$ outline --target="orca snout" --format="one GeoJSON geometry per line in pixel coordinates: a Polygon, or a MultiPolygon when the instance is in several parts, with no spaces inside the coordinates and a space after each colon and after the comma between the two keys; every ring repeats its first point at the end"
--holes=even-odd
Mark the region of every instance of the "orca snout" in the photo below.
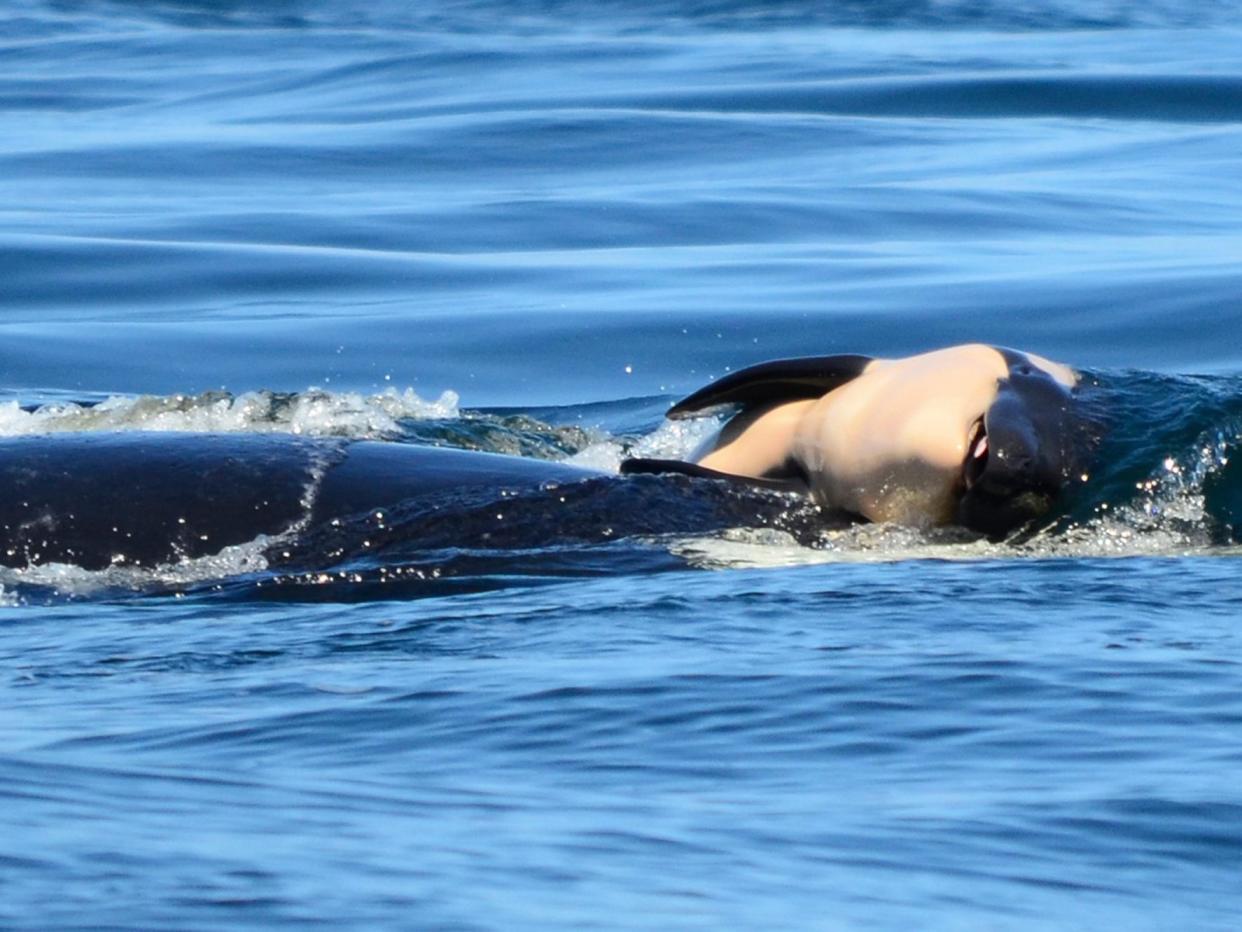
{"type": "Polygon", "coordinates": [[[965,491],[958,505],[958,523],[994,538],[1002,537],[1048,511],[1070,472],[1066,452],[1070,447],[1070,394],[1050,379],[1025,377],[1005,380],[999,386],[996,398],[970,437],[963,476],[965,491]]]}

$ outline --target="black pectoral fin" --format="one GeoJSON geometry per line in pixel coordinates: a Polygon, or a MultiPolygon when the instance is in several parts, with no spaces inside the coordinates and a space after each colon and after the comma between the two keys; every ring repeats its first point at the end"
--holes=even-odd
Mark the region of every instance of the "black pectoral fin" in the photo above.
{"type": "Polygon", "coordinates": [[[676,404],[666,413],[670,419],[679,419],[706,413],[709,409],[727,405],[739,405],[745,408],[819,397],[859,376],[874,358],[865,355],[846,354],[830,356],[786,359],[758,364],[728,375],[699,390],[676,404]]]}
{"type": "Polygon", "coordinates": [[[676,474],[708,479],[729,481],[733,483],[785,492],[805,493],[808,489],[806,483],[800,479],[762,478],[743,476],[722,472],[684,461],[642,458],[636,458],[623,461],[620,468],[621,475],[650,474],[676,474]]]}

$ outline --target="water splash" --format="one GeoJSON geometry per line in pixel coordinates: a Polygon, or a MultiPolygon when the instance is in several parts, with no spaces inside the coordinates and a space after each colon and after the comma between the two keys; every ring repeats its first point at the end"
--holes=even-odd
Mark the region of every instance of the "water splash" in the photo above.
{"type": "Polygon", "coordinates": [[[690,459],[694,451],[719,431],[722,419],[711,417],[676,421],[666,421],[650,434],[638,437],[612,437],[602,436],[585,448],[567,459],[570,464],[606,472],[618,472],[622,461],[629,458],[690,459]]]}
{"type": "Polygon", "coordinates": [[[389,439],[402,435],[401,421],[458,416],[458,394],[448,390],[434,401],[424,400],[410,388],[400,391],[392,387],[378,394],[342,393],[313,389],[298,393],[256,391],[235,395],[225,392],[207,392],[196,395],[146,396],[114,396],[96,404],[64,403],[45,404],[31,410],[20,406],[16,401],[0,404],[0,437],[66,431],[122,430],[235,433],[241,432],[278,433],[358,439],[389,439]]]}
{"type": "Polygon", "coordinates": [[[212,555],[150,567],[117,564],[101,570],[89,570],[79,566],[61,563],[46,563],[18,569],[0,567],[0,606],[12,606],[41,602],[43,594],[56,599],[92,598],[110,594],[162,592],[176,594],[210,583],[264,573],[268,568],[267,552],[282,541],[293,537],[298,531],[291,529],[279,535],[258,537],[246,543],[227,547],[212,555]]]}
{"type": "Polygon", "coordinates": [[[1025,542],[1023,550],[1038,556],[1099,556],[1178,555],[1204,552],[1221,544],[1221,527],[1227,523],[1227,516],[1216,514],[1208,503],[1205,487],[1229,465],[1231,449],[1239,441],[1238,427],[1225,424],[1212,426],[1197,437],[1185,450],[1169,450],[1148,475],[1133,482],[1133,497],[1128,499],[1115,495],[1095,501],[1087,518],[1057,522],[1025,542]]]}

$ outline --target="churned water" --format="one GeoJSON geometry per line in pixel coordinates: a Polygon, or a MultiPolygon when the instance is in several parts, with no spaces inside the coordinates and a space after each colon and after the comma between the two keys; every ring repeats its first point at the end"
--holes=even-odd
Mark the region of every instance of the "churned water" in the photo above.
{"type": "Polygon", "coordinates": [[[269,433],[461,447],[615,469],[623,456],[686,456],[714,423],[663,421],[668,404],[728,370],[773,357],[844,352],[899,355],[976,339],[1038,352],[1079,368],[1108,425],[1091,474],[1044,524],[1005,544],[885,526],[824,527],[804,502],[687,479],[613,478],[390,515],[384,527],[249,544],[158,568],[49,565],[0,571],[0,924],[8,928],[216,928],[325,925],[335,928],[1236,928],[1242,915],[1242,584],[1242,377],[1242,26],[1231,3],[699,3],[11,0],[0,18],[0,436],[86,430],[269,433]]]}

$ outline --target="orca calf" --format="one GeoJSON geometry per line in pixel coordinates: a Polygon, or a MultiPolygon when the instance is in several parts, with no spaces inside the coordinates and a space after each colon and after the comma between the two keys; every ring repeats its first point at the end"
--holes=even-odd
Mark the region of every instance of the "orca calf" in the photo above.
{"type": "Polygon", "coordinates": [[[67,563],[98,571],[111,565],[152,566],[214,554],[226,547],[315,526],[419,498],[482,489],[500,492],[582,480],[596,474],[567,465],[516,457],[396,443],[313,440],[285,434],[228,434],[137,432],[49,433],[0,439],[0,564],[18,568],[45,563],[67,563]]]}
{"type": "Polygon", "coordinates": [[[1059,491],[1081,475],[1089,438],[1084,431],[1077,393],[1078,377],[1070,368],[1031,354],[977,344],[947,348],[897,360],[847,354],[766,362],[728,375],[673,405],[667,416],[674,419],[702,416],[726,407],[739,409],[714,439],[688,462],[639,459],[622,464],[623,474],[670,472],[734,479],[809,493],[821,506],[867,519],[924,527],[956,523],[998,539],[1047,512],[1059,491]]]}

